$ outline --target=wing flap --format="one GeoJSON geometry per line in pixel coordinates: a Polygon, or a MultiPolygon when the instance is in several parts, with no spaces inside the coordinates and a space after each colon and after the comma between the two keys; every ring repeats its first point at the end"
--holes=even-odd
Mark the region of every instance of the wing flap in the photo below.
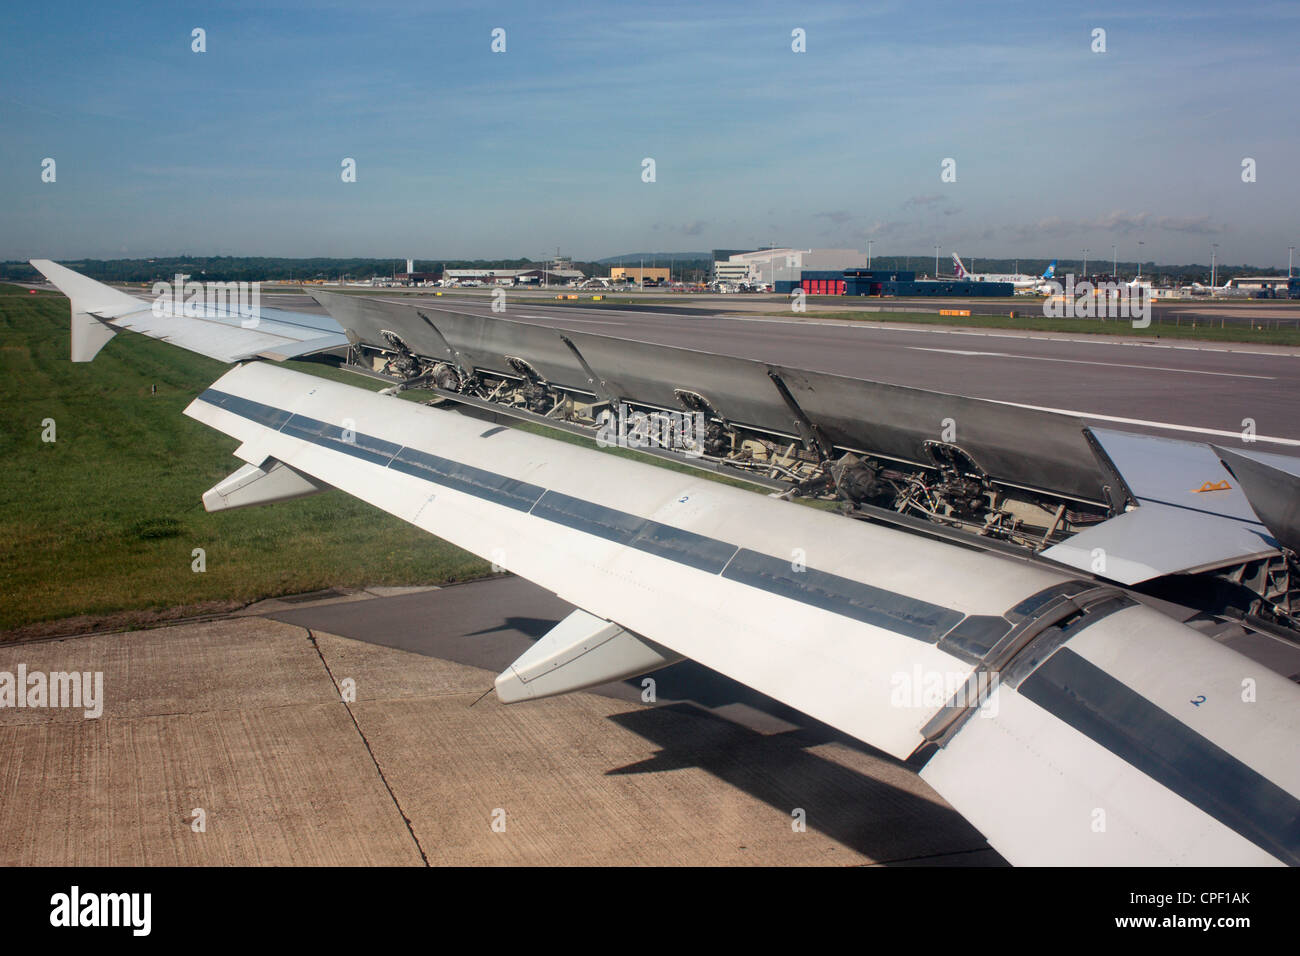
{"type": "Polygon", "coordinates": [[[1135,500],[1136,507],[1078,533],[1042,552],[1046,558],[1125,584],[1136,584],[1166,575],[1194,573],[1232,565],[1277,553],[1278,542],[1256,514],[1236,477],[1226,469],[1215,450],[1209,445],[1098,428],[1088,429],[1135,500]]]}
{"type": "Polygon", "coordinates": [[[1261,524],[1243,522],[1151,502],[1080,532],[1044,551],[1044,557],[1130,586],[1169,574],[1199,572],[1275,554],[1278,546],[1261,524]]]}

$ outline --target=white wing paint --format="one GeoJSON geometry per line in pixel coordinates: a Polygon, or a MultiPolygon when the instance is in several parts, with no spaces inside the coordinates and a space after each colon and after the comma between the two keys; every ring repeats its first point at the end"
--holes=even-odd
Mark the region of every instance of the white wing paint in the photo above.
{"type": "MultiPolygon", "coordinates": [[[[555,693],[687,656],[898,758],[916,758],[924,778],[1013,862],[1063,864],[1255,864],[1300,862],[1300,762],[1295,759],[1300,719],[1300,687],[1116,590],[1022,563],[827,513],[257,362],[234,368],[191,404],[185,413],[239,440],[243,467],[204,497],[210,509],[277,500],[329,486],[353,495],[537,583],[581,609],[500,677],[507,698],[529,696],[522,684],[555,693]]],[[[177,336],[205,354],[255,354],[243,328],[177,317],[177,336]]],[[[119,297],[60,275],[77,316],[117,326],[133,314],[119,297]]]]}
{"type": "Polygon", "coordinates": [[[932,753],[921,774],[1013,862],[1115,864],[1296,863],[1300,852],[1300,765],[1293,759],[1300,689],[1235,652],[1111,589],[1074,581],[1049,571],[830,514],[256,362],[228,372],[186,412],[330,486],[346,491],[548,588],[585,611],[501,677],[517,699],[519,671],[537,673],[538,660],[580,660],[588,670],[560,681],[576,687],[628,675],[628,653],[611,653],[603,672],[587,652],[621,632],[704,664],[899,758],[932,753]],[[745,563],[765,565],[769,580],[736,574],[745,563]],[[968,679],[981,691],[961,700],[959,691],[968,679]],[[603,525],[573,519],[584,508],[603,525]]]}

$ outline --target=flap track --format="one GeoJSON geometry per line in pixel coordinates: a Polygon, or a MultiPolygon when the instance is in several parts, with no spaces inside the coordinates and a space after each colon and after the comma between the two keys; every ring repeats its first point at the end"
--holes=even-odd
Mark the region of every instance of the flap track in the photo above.
{"type": "Polygon", "coordinates": [[[291,500],[331,489],[330,485],[304,474],[273,458],[268,458],[260,465],[246,464],[202,495],[205,511],[212,512],[291,500]]]}
{"type": "Polygon", "coordinates": [[[570,614],[523,654],[505,671],[496,678],[495,687],[499,699],[505,703],[549,697],[643,674],[680,661],[682,657],[611,622],[579,609],[570,614]]]}

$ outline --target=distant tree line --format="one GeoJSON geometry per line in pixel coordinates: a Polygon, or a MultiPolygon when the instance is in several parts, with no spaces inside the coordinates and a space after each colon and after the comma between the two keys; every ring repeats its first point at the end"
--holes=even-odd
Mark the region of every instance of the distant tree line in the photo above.
{"type": "MultiPolygon", "coordinates": [[[[277,281],[338,280],[342,278],[359,281],[406,272],[406,259],[340,258],[315,258],[299,259],[266,257],[200,256],[183,256],[142,259],[84,260],[60,260],[61,264],[103,282],[118,283],[148,283],[172,280],[177,273],[186,274],[200,281],[277,281]]],[[[414,260],[415,272],[440,274],[443,269],[482,268],[524,269],[544,266],[544,261],[522,258],[493,260],[414,260]]],[[[26,261],[0,262],[0,280],[33,281],[41,277],[26,261]]],[[[596,263],[576,262],[572,266],[588,276],[609,274],[609,268],[596,263]]]]}
{"type": "MultiPolygon", "coordinates": [[[[406,259],[344,258],[290,258],[181,255],[143,259],[61,260],[66,266],[100,281],[116,283],[148,283],[171,280],[178,272],[202,281],[281,281],[340,280],[362,281],[406,271],[406,259]]],[[[571,266],[589,277],[610,275],[611,265],[671,267],[674,279],[687,282],[707,281],[712,271],[713,259],[694,253],[679,258],[663,253],[630,255],[589,262],[575,261],[571,266]]],[[[485,268],[522,269],[543,267],[547,262],[525,258],[489,260],[417,259],[414,263],[415,272],[439,274],[445,269],[485,268]]],[[[1210,280],[1209,264],[1163,265],[1142,262],[1142,275],[1156,283],[1177,285],[1210,280]]],[[[1050,259],[983,259],[963,255],[964,265],[974,273],[1019,273],[1041,275],[1050,259]]],[[[920,275],[934,272],[934,254],[905,256],[873,255],[872,269],[913,271],[920,275]]],[[[0,281],[35,281],[41,276],[24,261],[0,262],[0,281]]],[[[1220,283],[1235,276],[1282,274],[1278,267],[1218,265],[1215,279],[1220,283]]],[[[1056,275],[1063,280],[1067,274],[1082,275],[1081,259],[1058,259],[1056,275]]],[[[1113,263],[1108,258],[1088,259],[1089,274],[1109,274],[1113,263]]],[[[951,277],[953,270],[950,253],[940,253],[939,275],[951,277]]],[[[1119,274],[1126,276],[1137,274],[1137,262],[1119,261],[1119,274]]]]}

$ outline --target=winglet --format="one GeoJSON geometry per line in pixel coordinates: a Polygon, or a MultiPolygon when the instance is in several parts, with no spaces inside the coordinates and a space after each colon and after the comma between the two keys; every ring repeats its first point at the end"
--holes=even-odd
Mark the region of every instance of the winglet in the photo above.
{"type": "Polygon", "coordinates": [[[31,259],[30,263],[71,300],[71,361],[76,362],[90,362],[116,333],[116,329],[101,320],[140,310],[147,306],[140,300],[47,259],[31,259]]]}

